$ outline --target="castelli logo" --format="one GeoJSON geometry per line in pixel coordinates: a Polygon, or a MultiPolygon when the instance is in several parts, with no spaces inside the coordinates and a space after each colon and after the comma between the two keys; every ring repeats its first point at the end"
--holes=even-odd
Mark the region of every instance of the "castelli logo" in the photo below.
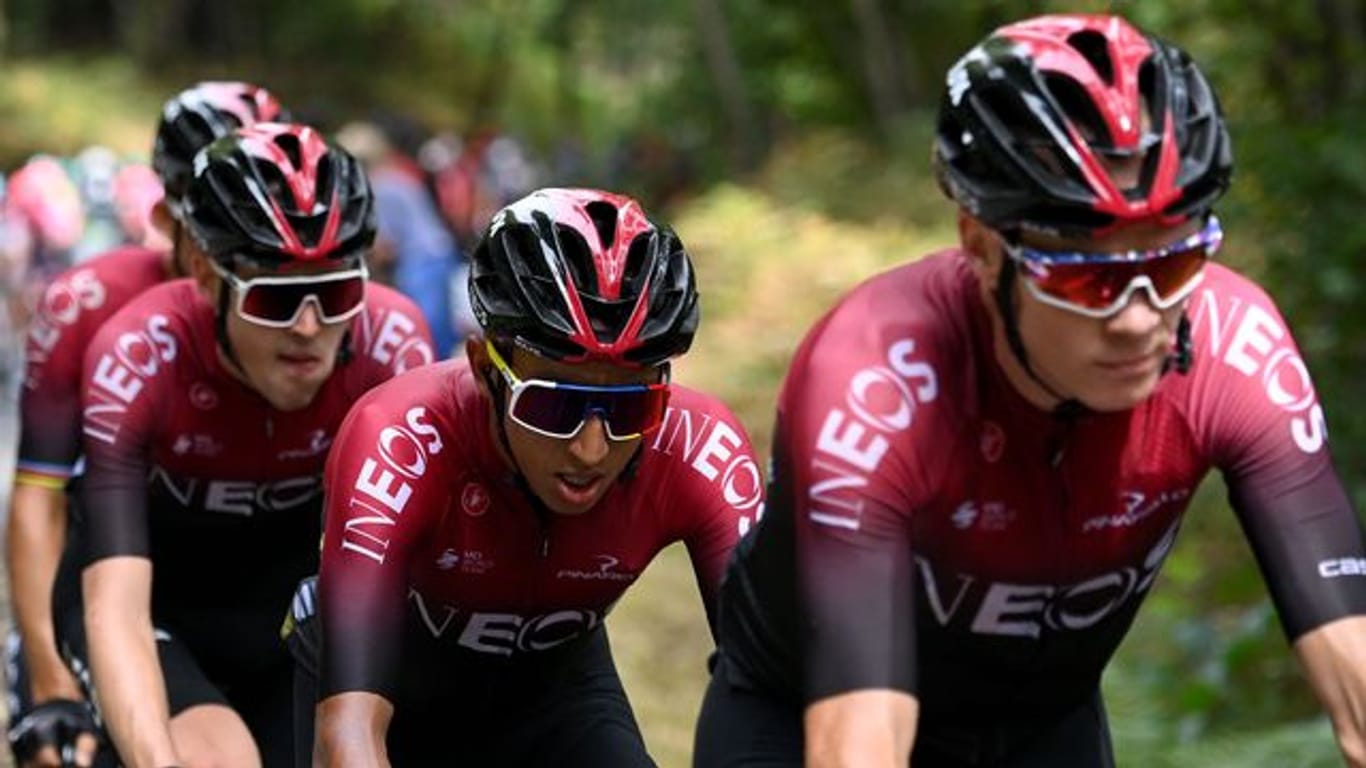
{"type": "Polygon", "coordinates": [[[983,424],[980,440],[980,449],[985,460],[989,463],[994,463],[1000,460],[1003,453],[1006,439],[1004,431],[1000,425],[992,421],[988,421],[983,424]]]}
{"type": "Polygon", "coordinates": [[[197,382],[191,386],[189,393],[189,397],[192,404],[196,408],[207,411],[216,408],[219,403],[219,398],[216,392],[211,386],[204,382],[197,382]]]}
{"type": "Polygon", "coordinates": [[[461,506],[465,513],[473,517],[483,516],[487,511],[491,501],[488,493],[482,485],[474,482],[466,483],[461,494],[461,506]]]}

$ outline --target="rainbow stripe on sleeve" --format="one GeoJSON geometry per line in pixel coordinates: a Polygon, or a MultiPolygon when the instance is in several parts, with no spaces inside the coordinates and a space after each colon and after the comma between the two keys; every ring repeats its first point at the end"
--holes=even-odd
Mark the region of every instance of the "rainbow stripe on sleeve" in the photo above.
{"type": "Polygon", "coordinates": [[[74,470],[74,466],[68,465],[29,461],[19,461],[16,466],[14,481],[16,485],[20,484],[34,486],[56,490],[64,489],[74,470]]]}

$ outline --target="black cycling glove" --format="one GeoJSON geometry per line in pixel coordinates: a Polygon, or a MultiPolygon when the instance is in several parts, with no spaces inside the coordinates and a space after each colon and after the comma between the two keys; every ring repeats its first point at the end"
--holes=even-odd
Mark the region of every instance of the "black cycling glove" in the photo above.
{"type": "Polygon", "coordinates": [[[63,766],[74,765],[75,743],[80,734],[87,733],[98,738],[98,728],[90,706],[86,702],[67,699],[53,699],[37,705],[8,730],[8,738],[12,751],[20,765],[31,761],[44,746],[52,746],[57,749],[63,766]]]}

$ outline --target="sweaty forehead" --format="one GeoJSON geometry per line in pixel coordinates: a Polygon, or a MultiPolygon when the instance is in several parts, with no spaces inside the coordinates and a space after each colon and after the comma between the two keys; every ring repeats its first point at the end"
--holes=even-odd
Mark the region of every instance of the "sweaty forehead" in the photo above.
{"type": "Polygon", "coordinates": [[[522,379],[534,378],[579,384],[602,385],[653,383],[660,381],[660,369],[655,367],[647,368],[629,368],[601,362],[579,363],[564,363],[541,357],[520,348],[515,348],[509,362],[515,373],[522,379]]]}

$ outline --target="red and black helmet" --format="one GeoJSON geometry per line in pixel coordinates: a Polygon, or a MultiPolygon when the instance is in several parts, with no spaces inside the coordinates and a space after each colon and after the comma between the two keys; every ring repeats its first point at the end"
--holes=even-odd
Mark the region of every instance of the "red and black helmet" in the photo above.
{"type": "Polygon", "coordinates": [[[1233,167],[1231,144],[1218,101],[1206,79],[1184,50],[1145,34],[1118,16],[1057,15],[1040,17],[999,28],[950,69],[939,114],[934,152],[935,172],[944,192],[995,230],[1025,228],[1065,235],[1093,235],[1132,221],[1152,220],[1169,225],[1207,213],[1228,187],[1233,167]],[[1121,188],[1102,161],[1128,158],[1141,161],[1137,186],[1121,188]]]}
{"type": "Polygon", "coordinates": [[[315,129],[299,124],[258,123],[213,142],[196,157],[194,176],[186,197],[186,222],[199,245],[212,259],[236,258],[270,267],[327,259],[360,258],[372,243],[376,232],[373,196],[365,174],[354,157],[324,139],[315,129]]]}
{"type": "Polygon", "coordinates": [[[654,366],[689,349],[699,320],[698,296],[691,261],[682,243],[670,228],[652,222],[634,199],[593,189],[541,189],[502,209],[493,218],[472,256],[469,286],[471,303],[481,327],[491,338],[508,340],[542,356],[565,362],[600,361],[629,366],[654,366]]]}
{"type": "Polygon", "coordinates": [[[199,150],[236,129],[260,122],[290,120],[288,114],[268,90],[247,83],[228,81],[211,81],[196,84],[168,100],[163,107],[157,129],[152,156],[152,166],[161,179],[169,201],[177,203],[184,197],[193,174],[193,159],[199,150]]]}

